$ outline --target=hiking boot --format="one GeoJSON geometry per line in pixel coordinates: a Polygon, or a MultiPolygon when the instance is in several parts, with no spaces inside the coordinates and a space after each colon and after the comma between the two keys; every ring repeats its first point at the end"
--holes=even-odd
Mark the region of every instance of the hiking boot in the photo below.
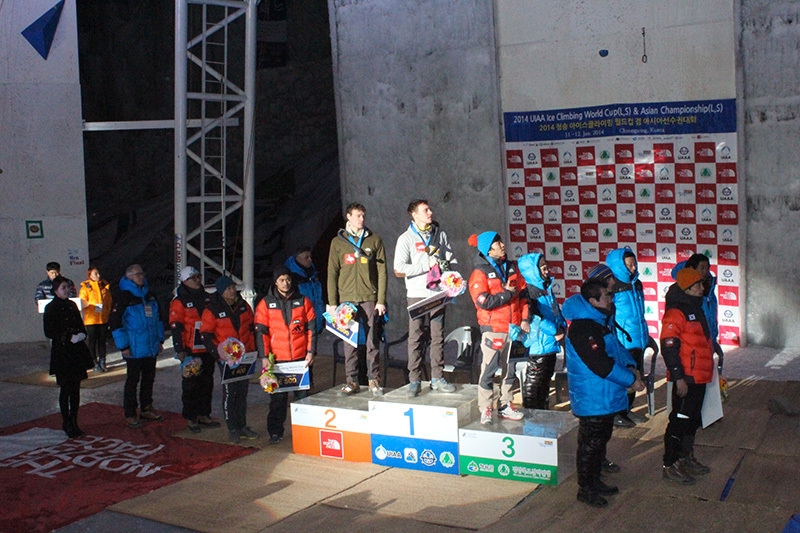
{"type": "Polygon", "coordinates": [[[103,371],[99,363],[95,364],[93,371],[96,373],[100,373],[103,372],[103,371]]]}
{"type": "Polygon", "coordinates": [[[617,464],[613,462],[606,458],[604,458],[602,464],[602,471],[608,473],[617,473],[621,471],[621,467],[617,464]]]}
{"type": "Polygon", "coordinates": [[[126,422],[129,428],[134,429],[136,429],[141,427],[141,423],[138,419],[137,417],[126,417],[126,422]]]}
{"type": "Polygon", "coordinates": [[[487,425],[492,424],[492,418],[493,410],[491,406],[484,409],[481,414],[480,423],[483,425],[487,425]]]}
{"type": "Polygon", "coordinates": [[[430,386],[432,390],[447,393],[452,393],[456,391],[455,385],[447,382],[444,378],[432,378],[431,381],[430,386]]]}
{"type": "Polygon", "coordinates": [[[524,417],[524,413],[522,411],[515,409],[512,403],[508,403],[508,404],[500,408],[498,412],[499,417],[507,419],[516,421],[520,420],[524,417]]]}
{"type": "Polygon", "coordinates": [[[683,485],[691,485],[695,484],[695,479],[682,470],[682,469],[678,461],[671,465],[662,467],[662,475],[663,479],[683,485]]]}
{"type": "Polygon", "coordinates": [[[284,436],[276,434],[274,434],[270,436],[269,441],[270,444],[276,444],[282,441],[284,436]]]}
{"type": "Polygon", "coordinates": [[[627,414],[617,415],[614,418],[614,426],[618,427],[631,428],[636,426],[635,422],[629,418],[627,414]]]}
{"type": "Polygon", "coordinates": [[[602,508],[607,507],[608,501],[599,494],[582,488],[580,488],[577,495],[577,500],[584,503],[596,508],[602,508]]]}
{"type": "Polygon", "coordinates": [[[638,414],[633,412],[629,412],[627,416],[635,425],[647,423],[648,419],[646,416],[638,414]]]}
{"type": "Polygon", "coordinates": [[[151,408],[146,410],[142,410],[140,414],[140,418],[144,420],[153,421],[159,421],[164,419],[159,415],[151,408]]]}
{"type": "Polygon", "coordinates": [[[106,373],[108,370],[106,363],[106,358],[104,357],[102,358],[100,358],[99,363],[100,371],[106,373]]]}
{"type": "Polygon", "coordinates": [[[379,396],[383,396],[384,392],[377,379],[373,380],[369,380],[369,389],[373,396],[375,397],[379,396]]]}
{"type": "Polygon", "coordinates": [[[244,429],[239,430],[240,437],[246,439],[251,440],[259,438],[259,434],[253,431],[248,427],[242,428],[244,429]]]}
{"type": "Polygon", "coordinates": [[[350,396],[360,392],[360,387],[358,383],[352,382],[348,382],[341,388],[340,394],[346,396],[350,396]]]}
{"type": "Polygon", "coordinates": [[[617,486],[610,486],[599,480],[594,484],[594,490],[596,493],[604,496],[618,494],[619,490],[617,486]]]}
{"type": "Polygon", "coordinates": [[[708,466],[704,465],[695,459],[693,455],[688,456],[690,457],[678,459],[678,462],[682,471],[691,476],[705,475],[711,472],[711,470],[708,466]]]}
{"type": "Polygon", "coordinates": [[[188,419],[187,424],[188,430],[192,433],[196,434],[201,432],[201,426],[197,421],[189,420],[188,419]]]}
{"type": "Polygon", "coordinates": [[[232,444],[239,444],[240,442],[240,435],[238,431],[236,430],[229,430],[228,435],[229,433],[229,442],[232,444]]]}
{"type": "Polygon", "coordinates": [[[417,381],[409,382],[409,386],[407,391],[407,395],[409,398],[418,396],[421,391],[421,382],[417,381]]]}
{"type": "Polygon", "coordinates": [[[214,420],[207,416],[202,415],[197,418],[197,423],[201,425],[206,427],[213,428],[220,427],[220,422],[214,420]]]}

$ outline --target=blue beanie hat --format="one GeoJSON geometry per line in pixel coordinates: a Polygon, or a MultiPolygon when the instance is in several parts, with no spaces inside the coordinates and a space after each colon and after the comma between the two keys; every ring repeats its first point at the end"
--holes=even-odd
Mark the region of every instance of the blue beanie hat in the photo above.
{"type": "Polygon", "coordinates": [[[475,236],[474,234],[469,240],[469,244],[477,247],[478,251],[484,255],[487,256],[494,242],[501,240],[499,235],[495,232],[491,231],[487,231],[475,236]]]}
{"type": "Polygon", "coordinates": [[[215,285],[217,293],[221,294],[226,289],[230,286],[235,284],[233,280],[229,277],[223,275],[216,280],[215,285]]]}
{"type": "Polygon", "coordinates": [[[610,268],[604,263],[601,263],[589,269],[587,275],[587,279],[591,279],[606,280],[614,276],[610,268]]]}

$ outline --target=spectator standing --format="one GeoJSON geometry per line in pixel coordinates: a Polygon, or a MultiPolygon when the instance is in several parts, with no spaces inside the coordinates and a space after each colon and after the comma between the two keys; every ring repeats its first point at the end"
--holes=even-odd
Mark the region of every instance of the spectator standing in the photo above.
{"type": "MultiPolygon", "coordinates": [[[[322,285],[319,279],[319,274],[312,260],[312,251],[310,247],[306,246],[302,246],[295,251],[294,255],[286,259],[285,266],[290,270],[292,277],[292,284],[299,292],[310,300],[314,308],[316,317],[315,324],[315,329],[316,335],[313,342],[317,343],[318,336],[325,330],[325,320],[323,315],[325,311],[325,302],[323,296],[322,285]]],[[[316,343],[312,350],[316,353],[316,343]]]]}
{"type": "Polygon", "coordinates": [[[86,370],[93,366],[89,351],[84,341],[86,337],[86,330],[77,307],[69,298],[71,287],[69,280],[60,276],[55,276],[52,280],[52,291],[54,298],[45,308],[43,319],[44,335],[51,340],[50,375],[56,375],[56,383],[60,386],[59,405],[62,418],[62,427],[68,438],[81,437],[85,433],[78,427],[77,420],[80,401],[80,382],[88,377],[86,370]]]}
{"type": "MultiPolygon", "coordinates": [[[[314,358],[313,346],[316,334],[316,317],[314,307],[310,300],[294,287],[290,270],[282,265],[275,268],[273,275],[274,283],[261,301],[257,304],[255,317],[256,344],[266,369],[269,365],[268,358],[270,352],[274,354],[276,362],[287,362],[304,360],[307,367],[312,365],[314,358]]],[[[270,397],[270,404],[267,422],[267,427],[271,443],[277,443],[283,440],[289,392],[281,392],[279,387],[270,397]]],[[[308,390],[294,391],[294,400],[308,397],[308,390]]]]}
{"type": "Polygon", "coordinates": [[[112,305],[112,296],[108,282],[101,277],[99,269],[91,265],[87,271],[88,279],[82,282],[80,286],[79,295],[83,303],[83,319],[86,329],[88,347],[93,359],[95,372],[107,372],[106,359],[107,351],[106,342],[108,327],[108,321],[112,305]]]}
{"type": "MultiPolygon", "coordinates": [[[[202,314],[201,337],[208,352],[214,359],[219,360],[218,345],[230,337],[236,338],[244,344],[246,353],[256,351],[254,335],[254,315],[251,307],[240,295],[233,280],[229,277],[223,275],[215,282],[216,292],[202,314]]],[[[246,421],[249,380],[246,379],[223,384],[223,410],[231,444],[238,444],[242,438],[247,439],[258,439],[258,434],[249,428],[246,421]]],[[[220,374],[224,373],[224,362],[219,362],[220,374]]]]}
{"type": "MultiPolygon", "coordinates": [[[[50,262],[46,264],[47,277],[38,284],[35,293],[35,299],[37,302],[40,300],[53,298],[52,293],[53,285],[52,281],[56,276],[60,276],[60,264],[57,262],[50,262]]],[[[76,297],[76,290],[73,282],[67,278],[65,278],[70,288],[69,297],[71,298],[76,297]]]]}
{"type": "MultiPolygon", "coordinates": [[[[640,375],[642,375],[644,367],[644,350],[648,345],[657,346],[654,340],[650,337],[647,323],[645,317],[645,298],[642,284],[639,278],[638,266],[635,254],[628,246],[611,251],[608,255],[606,263],[614,275],[615,281],[613,288],[613,294],[615,310],[616,334],[621,344],[630,351],[640,375]]],[[[631,390],[628,394],[629,406],[626,412],[619,414],[615,419],[614,424],[621,427],[632,427],[639,423],[645,422],[646,418],[631,412],[635,397],[635,392],[631,390]]]]}
{"type": "Polygon", "coordinates": [[[157,357],[163,349],[164,333],[164,326],[160,319],[158,303],[155,296],[149,291],[149,285],[141,265],[133,264],[126,269],[125,275],[120,281],[119,286],[120,292],[113,300],[112,310],[108,320],[116,346],[120,350],[127,369],[123,403],[125,419],[129,427],[138,429],[141,425],[140,419],[154,421],[163,419],[153,408],[153,389],[155,377],[157,357]]]}
{"type": "Polygon", "coordinates": [[[201,274],[193,267],[187,266],[181,270],[180,277],[181,282],[177,288],[175,296],[170,304],[169,321],[176,356],[183,364],[187,358],[198,358],[201,362],[199,373],[192,375],[182,375],[182,415],[187,421],[189,432],[199,433],[203,427],[219,427],[220,423],[211,419],[214,378],[214,370],[216,358],[209,353],[202,340],[201,335],[202,314],[210,302],[211,296],[203,287],[201,274]]]}
{"type": "MultiPolygon", "coordinates": [[[[340,230],[331,243],[328,264],[328,312],[333,314],[338,305],[345,302],[353,303],[357,309],[356,319],[360,328],[360,338],[366,342],[366,354],[368,385],[373,396],[383,396],[383,389],[380,382],[379,349],[380,338],[376,323],[386,312],[387,269],[384,245],[381,237],[370,231],[365,225],[366,208],[358,203],[350,203],[346,209],[346,227],[340,230]]],[[[344,396],[359,393],[357,348],[344,342],[345,370],[348,379],[340,391],[344,396]]]]}
{"type": "Polygon", "coordinates": [[[478,388],[478,405],[481,415],[481,424],[491,424],[493,420],[494,400],[494,378],[499,368],[502,372],[499,417],[514,420],[521,420],[524,414],[513,406],[511,391],[515,375],[509,364],[510,355],[508,333],[510,324],[519,325],[524,332],[529,332],[527,301],[520,296],[526,289],[524,278],[519,274],[516,262],[507,260],[505,246],[498,234],[492,230],[469,237],[469,245],[479,248],[474,263],[474,269],[469,278],[469,292],[476,308],[477,319],[481,333],[481,350],[482,354],[481,371],[478,388]]]}
{"type": "MultiPolygon", "coordinates": [[[[449,270],[456,261],[446,234],[433,219],[433,213],[427,200],[413,200],[408,207],[408,212],[412,219],[408,229],[399,237],[396,245],[394,259],[394,272],[396,277],[404,278],[409,306],[436,294],[438,291],[429,289],[427,283],[429,274],[432,270],[441,276],[441,272],[449,270]]],[[[414,397],[420,393],[422,370],[424,365],[422,345],[425,323],[428,322],[430,337],[431,379],[430,389],[448,393],[455,392],[456,387],[446,381],[443,375],[444,359],[444,338],[445,306],[431,313],[409,320],[408,351],[409,388],[408,395],[414,397]]]]}
{"type": "Polygon", "coordinates": [[[552,288],[554,279],[550,277],[548,265],[544,255],[539,253],[533,253],[522,256],[518,261],[519,269],[527,285],[526,294],[530,318],[530,330],[523,342],[528,349],[524,381],[521,385],[523,408],[541,409],[545,410],[549,408],[549,395],[550,383],[567,326],[552,288]]]}
{"type": "Polygon", "coordinates": [[[661,341],[661,352],[667,368],[667,379],[672,382],[672,407],[664,437],[663,478],[684,485],[695,484],[695,476],[709,474],[710,468],[697,461],[694,455],[694,442],[697,429],[702,425],[701,414],[706,388],[713,378],[713,345],[708,324],[702,307],[705,277],[699,271],[686,267],[677,272],[677,281],[667,290],[665,312],[662,320],[661,341]]]}
{"type": "Polygon", "coordinates": [[[606,507],[608,503],[604,496],[615,494],[619,491],[618,487],[605,484],[600,478],[608,442],[612,436],[615,414],[627,409],[627,396],[626,391],[629,387],[636,391],[644,390],[645,386],[630,354],[619,342],[614,332],[613,320],[614,312],[614,301],[605,283],[599,280],[587,280],[582,284],[581,293],[566,299],[563,308],[564,317],[571,322],[567,333],[566,352],[571,410],[579,420],[578,447],[576,456],[579,488],[577,499],[593,507],[606,507]]]}

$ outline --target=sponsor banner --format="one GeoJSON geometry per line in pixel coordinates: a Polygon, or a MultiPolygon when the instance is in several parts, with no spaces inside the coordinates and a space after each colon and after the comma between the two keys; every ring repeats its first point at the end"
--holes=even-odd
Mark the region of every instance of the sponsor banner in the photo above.
{"type": "Polygon", "coordinates": [[[393,467],[455,475],[459,475],[458,456],[458,442],[442,441],[388,435],[372,434],[372,447],[373,463],[393,467]]]}
{"type": "Polygon", "coordinates": [[[512,480],[541,484],[554,485],[558,484],[557,466],[515,462],[504,459],[495,459],[462,455],[459,459],[461,474],[512,480]]]}
{"type": "Polygon", "coordinates": [[[433,295],[407,307],[408,314],[410,319],[413,320],[430,313],[434,313],[446,305],[454,302],[456,298],[448,297],[447,295],[447,291],[442,291],[434,295],[433,295]]]}

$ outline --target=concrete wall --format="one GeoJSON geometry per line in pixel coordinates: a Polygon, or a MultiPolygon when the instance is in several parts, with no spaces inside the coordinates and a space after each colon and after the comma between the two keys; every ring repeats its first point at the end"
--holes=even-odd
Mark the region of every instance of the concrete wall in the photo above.
{"type": "Polygon", "coordinates": [[[75,8],[75,0],[67,0],[46,62],[21,35],[21,31],[56,4],[53,0],[29,0],[25,2],[5,2],[0,5],[0,149],[0,279],[5,295],[0,312],[0,342],[43,340],[42,323],[33,300],[36,284],[46,277],[45,263],[58,260],[62,266],[62,273],[78,283],[84,279],[88,261],[81,112],[75,8]],[[27,239],[26,224],[27,220],[42,220],[43,239],[27,239]]]}
{"type": "Polygon", "coordinates": [[[797,326],[797,318],[800,314],[800,270],[800,246],[800,151],[797,146],[800,134],[800,5],[797,1],[743,0],[741,4],[741,59],[743,75],[744,117],[747,187],[747,292],[748,310],[746,318],[751,342],[767,346],[797,348],[800,344],[800,330],[797,326]]]}
{"type": "MultiPolygon", "coordinates": [[[[491,0],[329,0],[334,78],[337,107],[343,205],[357,200],[367,207],[367,226],[382,236],[387,247],[390,273],[396,239],[408,226],[407,206],[410,200],[421,197],[429,200],[435,215],[454,244],[462,274],[471,272],[475,249],[465,244],[470,234],[491,229],[502,233],[505,221],[499,109],[494,44],[493,9],[491,0]]],[[[389,274],[390,329],[404,330],[407,322],[404,282],[389,274]]],[[[475,322],[474,308],[467,297],[461,297],[457,305],[449,309],[447,329],[475,322]]]]}

